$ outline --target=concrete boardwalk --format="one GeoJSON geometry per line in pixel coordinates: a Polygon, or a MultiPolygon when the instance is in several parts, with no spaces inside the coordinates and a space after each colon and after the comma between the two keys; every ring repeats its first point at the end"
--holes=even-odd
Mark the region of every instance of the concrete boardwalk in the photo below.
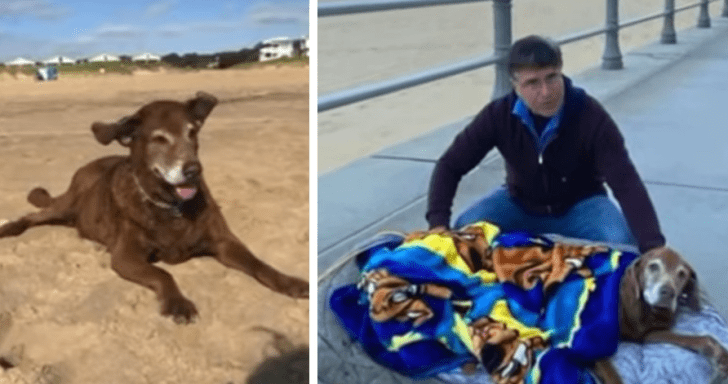
{"type": "MultiPolygon", "coordinates": [[[[678,33],[678,43],[674,45],[653,44],[624,55],[625,70],[607,71],[595,68],[572,77],[576,85],[584,88],[603,103],[622,131],[632,158],[646,185],[657,211],[662,229],[670,245],[681,251],[697,271],[700,283],[711,302],[723,316],[728,315],[728,169],[728,124],[723,114],[728,108],[728,18],[714,18],[710,29],[694,29],[678,33]]],[[[338,170],[319,176],[318,246],[319,296],[319,382],[376,383],[410,382],[395,375],[376,375],[366,361],[347,365],[345,370],[337,359],[359,360],[354,350],[349,356],[342,356],[340,335],[332,326],[330,314],[325,308],[331,288],[346,282],[344,275],[352,273],[337,268],[345,254],[356,244],[378,232],[385,230],[404,231],[427,228],[424,218],[427,186],[434,163],[451,141],[453,137],[471,118],[466,118],[426,136],[356,161],[338,170]]],[[[474,198],[504,182],[504,172],[501,158],[494,151],[461,182],[453,211],[458,212],[474,198]]]]}

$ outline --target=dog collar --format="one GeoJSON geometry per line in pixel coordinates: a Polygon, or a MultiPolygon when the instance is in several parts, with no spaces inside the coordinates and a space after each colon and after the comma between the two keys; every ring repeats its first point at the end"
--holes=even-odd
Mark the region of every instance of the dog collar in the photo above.
{"type": "Polygon", "coordinates": [[[136,174],[132,172],[132,176],[141,195],[143,200],[147,201],[160,208],[168,210],[172,212],[174,216],[179,217],[181,216],[181,210],[179,206],[170,204],[163,201],[152,198],[145,190],[142,186],[136,174]]]}

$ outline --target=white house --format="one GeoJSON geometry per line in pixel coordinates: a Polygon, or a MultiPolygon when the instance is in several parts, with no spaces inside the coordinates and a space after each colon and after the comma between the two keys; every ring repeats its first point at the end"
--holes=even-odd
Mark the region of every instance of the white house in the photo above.
{"type": "Polygon", "coordinates": [[[15,59],[12,61],[4,63],[9,66],[16,66],[31,65],[35,65],[35,62],[30,60],[19,57],[15,59]]]}
{"type": "Polygon", "coordinates": [[[297,40],[284,37],[278,37],[263,41],[260,48],[259,57],[260,61],[266,61],[278,59],[285,57],[294,57],[296,53],[294,47],[294,42],[297,40]]]}
{"type": "Polygon", "coordinates": [[[100,54],[98,55],[93,57],[88,60],[90,62],[113,62],[120,61],[120,59],[118,56],[107,54],[100,54]]]}
{"type": "Polygon", "coordinates": [[[150,53],[142,53],[144,54],[137,55],[132,58],[133,61],[159,61],[162,59],[158,56],[154,55],[150,53]]]}
{"type": "Polygon", "coordinates": [[[55,56],[44,61],[44,64],[49,65],[71,64],[75,64],[75,60],[67,57],[61,56],[55,56]]]}
{"type": "Polygon", "coordinates": [[[309,38],[310,37],[306,36],[302,38],[301,47],[302,52],[305,56],[309,56],[309,38]]]}

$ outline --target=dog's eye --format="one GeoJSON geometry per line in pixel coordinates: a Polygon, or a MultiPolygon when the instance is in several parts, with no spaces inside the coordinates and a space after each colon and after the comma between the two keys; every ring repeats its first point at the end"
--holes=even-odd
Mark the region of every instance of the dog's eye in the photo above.
{"type": "Polygon", "coordinates": [[[188,137],[193,140],[196,139],[197,135],[197,130],[196,130],[193,129],[188,132],[188,137]]]}
{"type": "Polygon", "coordinates": [[[680,270],[677,274],[678,279],[683,280],[685,280],[688,276],[687,272],[683,270],[680,270]]]}

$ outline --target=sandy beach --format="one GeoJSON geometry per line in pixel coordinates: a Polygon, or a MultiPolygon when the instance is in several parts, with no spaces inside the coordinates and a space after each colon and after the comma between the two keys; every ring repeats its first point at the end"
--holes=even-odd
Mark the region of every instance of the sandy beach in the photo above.
{"type": "MultiPolygon", "coordinates": [[[[109,268],[109,254],[97,244],[79,238],[73,229],[57,227],[34,228],[19,237],[0,239],[0,367],[0,383],[25,384],[120,384],[207,383],[211,384],[308,383],[309,300],[295,300],[269,291],[244,274],[226,268],[211,259],[199,259],[175,266],[159,265],[171,272],[184,294],[196,303],[201,318],[194,324],[181,327],[161,315],[153,292],[121,279],[109,268]]],[[[3,75],[0,79],[0,219],[13,219],[34,210],[25,197],[34,186],[43,186],[55,195],[65,190],[75,169],[98,157],[126,152],[117,142],[105,147],[95,141],[89,128],[94,121],[115,121],[155,99],[187,100],[202,89],[221,99],[200,133],[200,154],[207,182],[233,232],[260,258],[286,273],[308,279],[309,205],[308,66],[301,65],[218,71],[174,72],[78,77],[67,76],[45,83],[3,75]]]]}
{"type": "MultiPolygon", "coordinates": [[[[321,95],[355,86],[408,74],[492,52],[493,30],[492,3],[478,3],[320,18],[318,22],[318,91],[321,95]]],[[[368,155],[381,149],[475,114],[490,100],[493,88],[493,68],[487,67],[442,80],[318,114],[318,168],[320,174],[336,169],[360,157],[368,155]]],[[[606,5],[604,1],[557,0],[553,1],[515,0],[512,7],[514,40],[530,34],[541,34],[555,39],[604,26],[606,5]]],[[[601,36],[563,46],[565,75],[573,74],[600,63],[604,48],[604,37],[601,36]]],[[[661,19],[620,30],[620,48],[623,53],[659,39],[663,26],[661,19]]],[[[624,21],[664,11],[664,0],[634,0],[620,2],[620,19],[624,21]]],[[[679,31],[697,25],[698,7],[676,14],[675,26],[680,40],[679,31]]],[[[710,8],[711,18],[720,17],[723,2],[713,2],[710,8]]],[[[693,0],[676,0],[676,7],[694,4],[693,0]]]]}

